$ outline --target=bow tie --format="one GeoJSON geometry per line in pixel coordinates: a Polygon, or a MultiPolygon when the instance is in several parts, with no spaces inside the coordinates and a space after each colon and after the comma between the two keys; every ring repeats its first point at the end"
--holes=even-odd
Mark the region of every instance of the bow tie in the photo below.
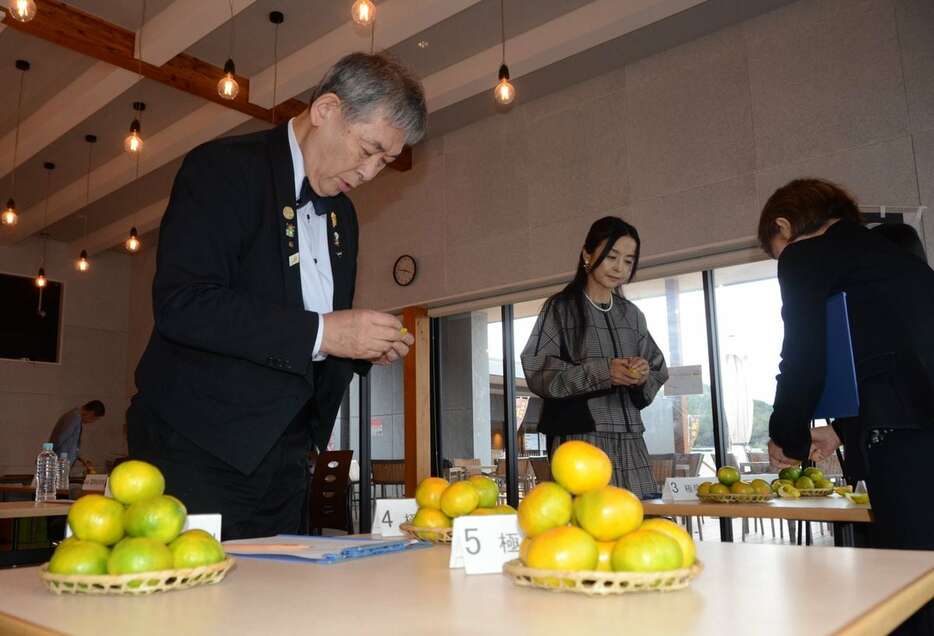
{"type": "Polygon", "coordinates": [[[309,203],[314,203],[313,207],[316,215],[320,216],[326,214],[326,206],[322,204],[325,197],[321,197],[312,189],[308,178],[305,177],[302,183],[299,196],[295,204],[296,211],[309,203]]]}

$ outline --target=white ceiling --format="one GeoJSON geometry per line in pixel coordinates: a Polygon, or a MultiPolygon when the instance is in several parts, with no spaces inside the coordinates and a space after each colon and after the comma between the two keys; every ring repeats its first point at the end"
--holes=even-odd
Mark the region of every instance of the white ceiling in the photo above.
{"type": "MultiPolygon", "coordinates": [[[[213,137],[260,129],[266,124],[149,80],[138,81],[135,76],[9,28],[0,28],[0,81],[5,99],[0,100],[0,199],[6,200],[11,188],[12,145],[19,74],[13,61],[24,57],[34,65],[26,77],[19,161],[15,199],[23,215],[15,231],[0,229],[0,245],[18,241],[45,229],[57,240],[83,242],[86,216],[91,251],[113,247],[132,223],[147,231],[154,229],[182,156],[196,144],[213,137]],[[148,104],[143,117],[144,153],[138,182],[133,160],[122,153],[122,142],[133,115],[131,104],[138,99],[148,104]],[[87,133],[96,133],[89,198],[84,183],[88,165],[87,133]],[[46,218],[45,160],[57,163],[46,218]]],[[[522,100],[534,99],[790,1],[772,0],[505,0],[506,55],[522,100]]],[[[431,135],[438,135],[496,112],[489,95],[500,59],[500,0],[378,0],[375,48],[388,50],[424,78],[429,99],[431,135]]],[[[304,98],[324,69],[347,51],[369,48],[370,35],[349,21],[350,0],[234,0],[234,55],[239,73],[251,78],[251,99],[267,106],[272,92],[273,26],[268,20],[270,10],[284,11],[286,19],[279,32],[279,102],[291,97],[304,98]]],[[[229,0],[147,0],[143,55],[149,59],[150,45],[159,46],[166,59],[182,51],[221,67],[229,55],[231,36],[229,0]]],[[[69,4],[133,31],[138,29],[142,0],[64,0],[69,4]]]]}

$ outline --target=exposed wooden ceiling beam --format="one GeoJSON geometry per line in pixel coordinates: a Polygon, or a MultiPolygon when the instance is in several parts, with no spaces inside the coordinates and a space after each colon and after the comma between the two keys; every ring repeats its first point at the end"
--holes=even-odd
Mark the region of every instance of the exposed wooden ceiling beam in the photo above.
{"type": "MultiPolygon", "coordinates": [[[[39,9],[35,18],[28,22],[19,22],[6,15],[3,20],[5,25],[98,60],[129,71],[268,122],[275,123],[272,109],[264,108],[250,103],[249,78],[235,76],[241,88],[235,99],[226,101],[217,93],[217,83],[224,75],[223,69],[183,53],[177,54],[162,65],[155,65],[143,60],[144,52],[136,56],[137,37],[135,33],[77,9],[59,0],[37,0],[39,9]]],[[[301,107],[299,100],[290,100],[281,106],[284,111],[293,112],[301,107]]],[[[142,45],[146,47],[145,30],[142,45]]]]}
{"type": "MultiPolygon", "coordinates": [[[[17,225],[0,234],[0,246],[16,243],[67,217],[93,202],[134,181],[134,163],[123,154],[92,170],[91,178],[94,185],[89,202],[85,197],[85,178],[79,179],[56,192],[49,199],[48,216],[44,217],[45,199],[24,211],[17,225]]],[[[223,109],[209,102],[166,128],[147,138],[141,165],[141,175],[147,174],[184,154],[199,144],[229,132],[249,119],[242,112],[223,109]]],[[[377,42],[380,47],[388,48],[461,11],[480,0],[451,0],[441,3],[430,0],[385,0],[380,6],[383,27],[377,42]]],[[[289,89],[278,91],[285,94],[297,94],[320,79],[321,74],[341,56],[351,51],[369,48],[369,35],[361,32],[349,21],[334,31],[341,34],[341,45],[335,48],[335,39],[318,38],[284,60],[305,59],[304,65],[289,64],[289,89]],[[301,72],[305,83],[298,81],[295,74],[301,72]],[[307,60],[317,60],[317,64],[309,64],[307,60]]],[[[254,82],[251,87],[253,100],[271,103],[272,82],[254,82]]],[[[113,229],[116,225],[125,229],[128,220],[124,219],[106,227],[113,229]]],[[[411,166],[411,158],[405,152],[395,163],[407,161],[411,166]]],[[[258,75],[272,77],[272,69],[267,69],[258,75]]],[[[128,218],[137,211],[127,211],[128,218]]]]}
{"type": "MultiPolygon", "coordinates": [[[[142,78],[136,73],[98,61],[34,111],[25,117],[20,128],[19,145],[15,167],[22,165],[55,141],[129,89],[142,78]]],[[[145,33],[150,44],[146,45],[145,58],[151,64],[160,65],[195,43],[230,19],[229,6],[195,0],[176,0],[146,22],[145,33]]],[[[11,130],[0,138],[0,157],[12,157],[15,133],[11,130]]],[[[251,6],[255,0],[233,0],[234,15],[251,6]]],[[[13,169],[13,164],[4,162],[0,168],[0,179],[13,169]]],[[[7,28],[0,22],[0,31],[7,28]]]]}

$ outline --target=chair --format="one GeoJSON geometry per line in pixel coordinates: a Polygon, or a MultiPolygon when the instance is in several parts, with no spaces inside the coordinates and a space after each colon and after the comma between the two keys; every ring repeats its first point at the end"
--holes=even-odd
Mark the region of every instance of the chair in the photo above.
{"type": "Polygon", "coordinates": [[[316,459],[314,473],[311,478],[307,499],[306,531],[310,534],[319,534],[325,528],[344,530],[350,534],[353,534],[353,519],[349,508],[348,487],[350,466],[354,451],[344,450],[342,451],[326,451],[319,454],[316,459]]]}
{"type": "Polygon", "coordinates": [[[662,490],[666,478],[673,476],[674,472],[675,457],[674,454],[649,455],[649,461],[653,476],[657,484],[659,492],[662,490]]]}
{"type": "Polygon", "coordinates": [[[394,460],[371,460],[372,482],[374,493],[377,485],[380,489],[380,496],[375,498],[385,498],[385,486],[405,487],[405,460],[394,460]]]}
{"type": "Polygon", "coordinates": [[[455,458],[453,461],[453,466],[466,469],[467,477],[481,474],[481,460],[478,458],[455,458]]]}
{"type": "Polygon", "coordinates": [[[540,483],[546,481],[551,481],[552,477],[550,467],[550,461],[546,458],[542,458],[538,459],[529,459],[533,471],[536,483],[540,483]]]}

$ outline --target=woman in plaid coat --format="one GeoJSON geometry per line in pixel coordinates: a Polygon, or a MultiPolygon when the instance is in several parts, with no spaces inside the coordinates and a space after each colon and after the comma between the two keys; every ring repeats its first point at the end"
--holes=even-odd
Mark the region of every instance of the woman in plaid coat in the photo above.
{"type": "Polygon", "coordinates": [[[651,471],[640,411],[648,406],[668,377],[664,356],[649,333],[643,313],[619,292],[619,287],[632,279],[638,267],[640,240],[636,228],[617,217],[603,217],[591,226],[582,249],[574,279],[562,290],[547,300],[521,356],[524,373],[530,389],[545,401],[538,429],[548,437],[549,453],[566,440],[584,440],[604,450],[614,465],[612,484],[628,489],[641,498],[658,497],[658,488],[651,471]]]}

